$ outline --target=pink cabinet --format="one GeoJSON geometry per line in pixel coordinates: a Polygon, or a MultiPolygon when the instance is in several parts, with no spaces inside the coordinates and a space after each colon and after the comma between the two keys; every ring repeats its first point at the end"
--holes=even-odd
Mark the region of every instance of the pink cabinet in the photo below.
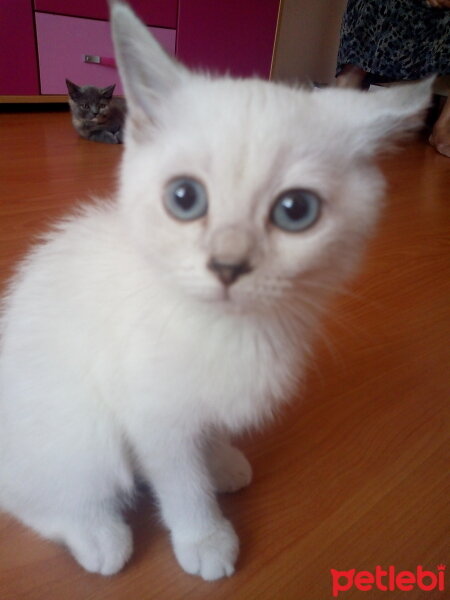
{"type": "Polygon", "coordinates": [[[237,76],[259,76],[265,78],[270,76],[273,51],[275,42],[280,0],[179,0],[179,22],[177,34],[177,54],[183,62],[190,66],[222,72],[228,72],[237,76]]]}
{"type": "MultiPolygon", "coordinates": [[[[66,95],[65,77],[80,85],[88,84],[104,86],[116,83],[118,93],[122,92],[116,68],[112,66],[113,51],[109,30],[107,0],[0,0],[0,38],[3,42],[0,57],[0,101],[6,102],[15,95],[20,101],[25,96],[45,100],[51,95],[53,100],[60,100],[59,95],[66,95]],[[85,54],[109,59],[109,66],[85,62],[85,54]]],[[[128,0],[166,50],[175,55],[188,66],[241,76],[270,77],[279,13],[280,0],[128,0]]]]}
{"type": "Polygon", "coordinates": [[[38,72],[34,33],[33,17],[29,0],[0,0],[0,38],[1,42],[0,63],[0,95],[32,95],[39,94],[38,72]]]}
{"type": "MultiPolygon", "coordinates": [[[[86,85],[90,84],[103,87],[116,83],[115,93],[123,94],[117,70],[113,66],[85,62],[85,56],[90,55],[108,58],[113,62],[113,47],[110,35],[109,23],[105,21],[56,15],[38,12],[35,16],[40,70],[40,85],[42,94],[66,94],[65,77],[80,85],[86,85]]],[[[175,54],[175,30],[162,28],[149,28],[157,39],[166,49],[170,54],[175,54]]]]}

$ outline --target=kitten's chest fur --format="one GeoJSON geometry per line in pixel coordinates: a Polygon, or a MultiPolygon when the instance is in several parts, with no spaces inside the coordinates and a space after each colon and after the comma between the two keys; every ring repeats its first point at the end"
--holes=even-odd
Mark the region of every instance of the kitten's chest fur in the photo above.
{"type": "Polygon", "coordinates": [[[161,307],[131,340],[133,347],[129,359],[123,363],[123,382],[130,387],[128,396],[148,398],[148,408],[150,415],[157,406],[158,415],[166,413],[169,417],[175,405],[177,409],[177,418],[196,419],[203,425],[224,425],[235,431],[257,424],[272,414],[281,401],[288,400],[294,383],[301,369],[301,356],[287,345],[283,347],[283,340],[276,322],[263,322],[251,316],[241,315],[207,315],[204,310],[188,314],[180,314],[168,323],[166,311],[161,307]]]}

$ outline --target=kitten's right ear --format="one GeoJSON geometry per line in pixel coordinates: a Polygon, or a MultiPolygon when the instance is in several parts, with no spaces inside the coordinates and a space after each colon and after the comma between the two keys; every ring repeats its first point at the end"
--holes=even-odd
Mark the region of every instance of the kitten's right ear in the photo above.
{"type": "Polygon", "coordinates": [[[110,100],[112,98],[115,87],[115,84],[100,89],[100,92],[103,98],[110,100]]]}
{"type": "Polygon", "coordinates": [[[70,97],[75,101],[80,97],[80,87],[78,86],[74,83],[66,78],[66,84],[68,91],[70,97]]]}
{"type": "Polygon", "coordinates": [[[178,86],[186,72],[183,66],[170,57],[160,46],[127,4],[114,0],[109,0],[111,15],[112,36],[114,43],[116,58],[124,88],[130,116],[141,116],[142,112],[152,121],[157,121],[158,107],[169,94],[178,86]]]}

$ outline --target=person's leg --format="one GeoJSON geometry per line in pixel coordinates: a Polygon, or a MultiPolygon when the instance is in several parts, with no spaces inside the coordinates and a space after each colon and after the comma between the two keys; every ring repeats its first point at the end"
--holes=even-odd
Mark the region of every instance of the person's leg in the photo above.
{"type": "Polygon", "coordinates": [[[450,157],[450,97],[447,98],[441,111],[440,115],[433,128],[432,133],[429,139],[431,145],[440,153],[445,156],[450,157]]]}
{"type": "Polygon", "coordinates": [[[336,79],[336,86],[346,88],[356,88],[360,89],[363,88],[363,83],[365,78],[367,74],[363,69],[355,65],[347,64],[343,68],[339,74],[336,79]]]}

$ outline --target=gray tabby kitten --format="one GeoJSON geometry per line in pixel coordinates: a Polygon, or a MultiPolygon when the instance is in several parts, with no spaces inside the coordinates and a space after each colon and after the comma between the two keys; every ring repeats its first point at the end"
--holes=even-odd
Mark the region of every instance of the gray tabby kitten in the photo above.
{"type": "Polygon", "coordinates": [[[126,113],[126,101],[122,98],[113,97],[114,85],[103,88],[92,86],[78,86],[66,78],[73,125],[80,136],[91,141],[115,144],[123,142],[123,130],[126,113]]]}

